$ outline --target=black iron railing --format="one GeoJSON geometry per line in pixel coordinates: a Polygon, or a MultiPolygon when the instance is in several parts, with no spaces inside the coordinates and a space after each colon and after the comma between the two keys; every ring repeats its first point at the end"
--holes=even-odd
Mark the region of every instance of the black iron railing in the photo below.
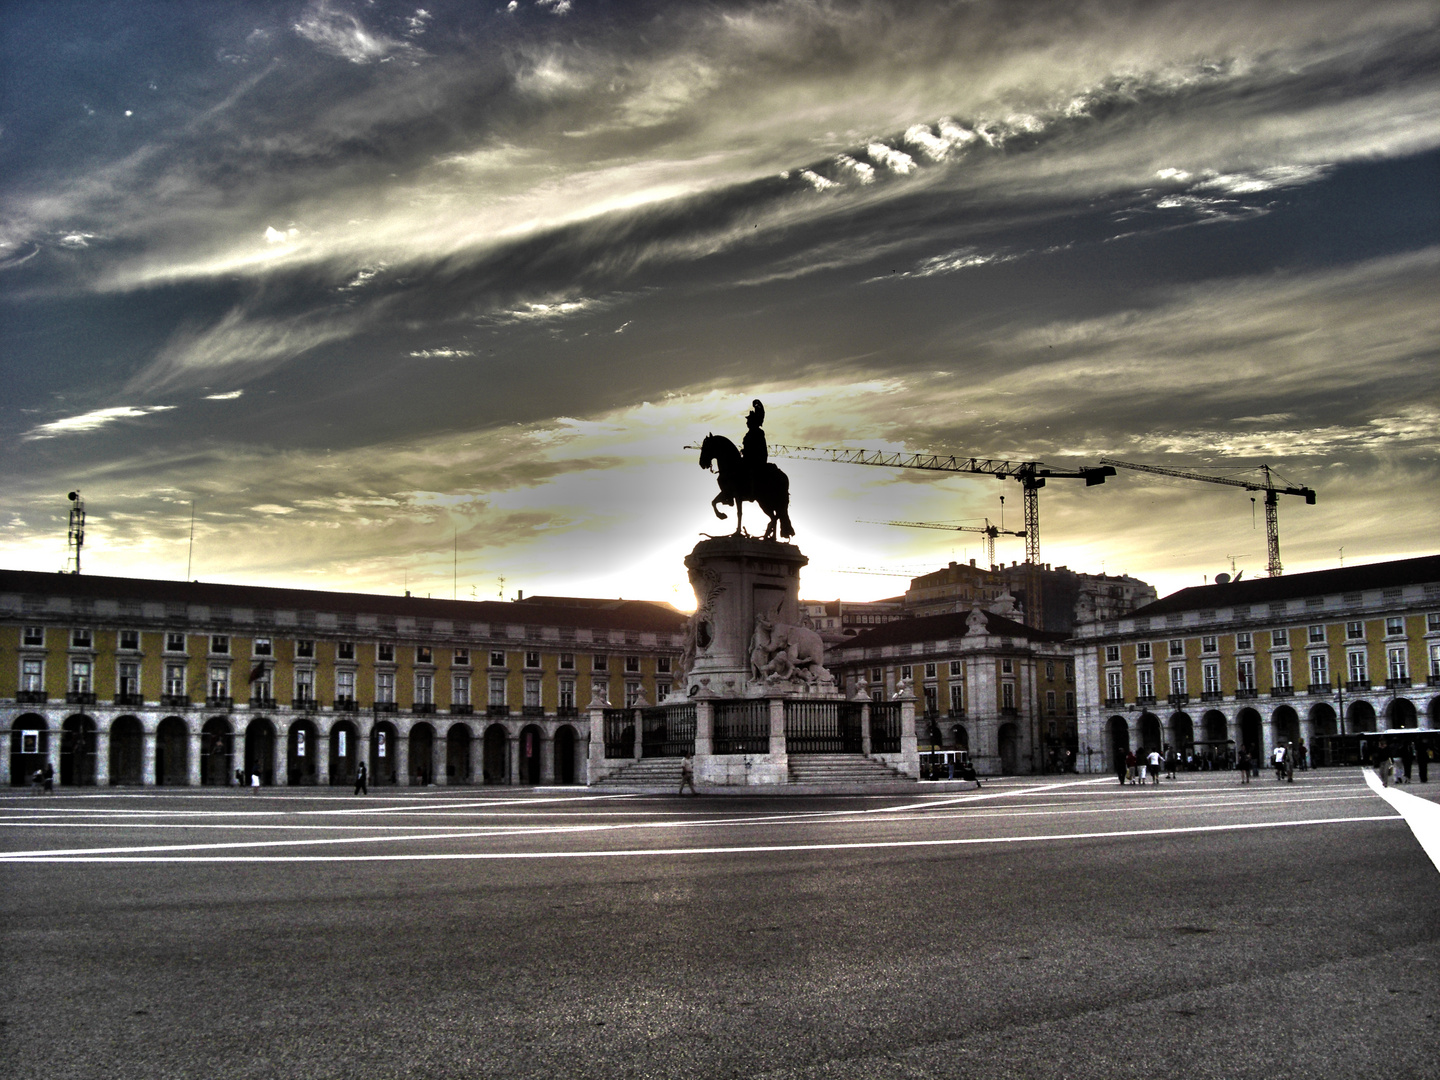
{"type": "Polygon", "coordinates": [[[474,711],[473,705],[468,703],[452,703],[449,710],[452,715],[473,715],[474,711]]]}
{"type": "Polygon", "coordinates": [[[722,701],[714,704],[712,746],[714,754],[765,754],[769,752],[770,717],[768,700],[722,701]]]}
{"type": "Polygon", "coordinates": [[[66,697],[67,704],[93,705],[96,700],[96,694],[92,691],[79,691],[73,690],[67,692],[66,697]]]}
{"type": "Polygon", "coordinates": [[[684,757],[694,753],[696,730],[696,709],[692,703],[673,706],[655,706],[641,710],[642,757],[684,757]]]}
{"type": "Polygon", "coordinates": [[[116,693],[114,700],[114,704],[118,706],[138,707],[143,705],[143,695],[136,693],[116,693]]]}
{"type": "Polygon", "coordinates": [[[861,723],[863,704],[851,702],[823,702],[785,701],[786,753],[802,754],[817,753],[861,753],[863,749],[862,728],[861,723]]]}
{"type": "Polygon", "coordinates": [[[606,759],[621,759],[634,757],[635,732],[632,711],[625,709],[605,709],[603,713],[604,741],[604,751],[606,759]]]}
{"type": "Polygon", "coordinates": [[[901,749],[901,702],[873,702],[870,707],[871,747],[872,753],[899,753],[901,749]]]}
{"type": "Polygon", "coordinates": [[[48,700],[48,692],[43,690],[21,690],[17,692],[16,701],[19,704],[35,704],[46,703],[48,700]]]}

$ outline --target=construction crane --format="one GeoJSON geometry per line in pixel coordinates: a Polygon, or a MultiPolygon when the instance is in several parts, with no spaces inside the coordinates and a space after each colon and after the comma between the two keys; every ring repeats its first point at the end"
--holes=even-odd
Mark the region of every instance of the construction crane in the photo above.
{"type": "Polygon", "coordinates": [[[1280,577],[1283,571],[1279,550],[1278,495],[1284,494],[1304,497],[1307,505],[1314,505],[1317,500],[1316,492],[1310,488],[1293,486],[1277,487],[1272,479],[1270,466],[1262,464],[1258,467],[1264,478],[1263,483],[1225,477],[1218,477],[1186,470],[1127,462],[1104,456],[1101,461],[1105,465],[1179,478],[1239,487],[1248,491],[1265,492],[1265,511],[1268,556],[1267,565],[1268,577],[1280,577]]]}
{"type": "Polygon", "coordinates": [[[1025,537],[1026,533],[1022,531],[1004,530],[993,524],[986,517],[984,526],[951,525],[942,523],[934,523],[903,521],[865,522],[896,526],[969,532],[983,534],[986,538],[987,566],[993,569],[995,565],[995,540],[998,535],[1025,537]]]}
{"type": "Polygon", "coordinates": [[[878,466],[988,475],[1017,480],[1023,488],[1026,547],[1026,562],[1038,568],[1040,563],[1038,490],[1051,478],[1084,479],[1087,487],[1103,483],[1106,477],[1115,475],[1114,468],[1104,465],[1067,471],[1044,468],[1042,462],[971,458],[871,450],[773,445],[768,448],[771,456],[777,456],[878,466]]]}

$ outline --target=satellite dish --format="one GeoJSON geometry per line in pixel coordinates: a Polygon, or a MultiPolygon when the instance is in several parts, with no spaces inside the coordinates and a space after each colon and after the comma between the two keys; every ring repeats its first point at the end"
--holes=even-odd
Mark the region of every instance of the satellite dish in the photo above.
{"type": "Polygon", "coordinates": [[[68,492],[68,499],[71,501],[76,501],[78,498],[78,492],[74,491],[68,492]]]}
{"type": "Polygon", "coordinates": [[[1227,573],[1218,573],[1215,578],[1215,584],[1222,585],[1230,583],[1232,577],[1227,573]]]}

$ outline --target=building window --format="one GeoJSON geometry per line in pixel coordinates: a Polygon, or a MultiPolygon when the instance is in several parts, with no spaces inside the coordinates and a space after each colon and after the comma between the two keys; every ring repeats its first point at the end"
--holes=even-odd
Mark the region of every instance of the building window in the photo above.
{"type": "Polygon", "coordinates": [[[1386,636],[1403,636],[1405,632],[1404,625],[1404,621],[1402,617],[1387,617],[1385,630],[1386,636]]]}
{"type": "Polygon", "coordinates": [[[1136,655],[1138,660],[1147,660],[1152,658],[1152,652],[1151,643],[1147,642],[1139,642],[1136,646],[1136,655]]]}
{"type": "Polygon", "coordinates": [[[1289,657],[1277,656],[1272,658],[1273,668],[1273,688],[1278,689],[1286,689],[1291,687],[1291,673],[1289,657]]]}
{"type": "Polygon", "coordinates": [[[642,684],[637,681],[627,681],[625,684],[625,703],[626,707],[634,707],[641,698],[642,692],[642,684]]]}
{"type": "Polygon", "coordinates": [[[541,707],[541,681],[537,678],[525,678],[523,690],[524,698],[523,702],[525,707],[533,709],[541,707]]]}
{"type": "Polygon", "coordinates": [[[71,647],[78,649],[89,649],[93,647],[93,642],[92,631],[87,628],[74,628],[71,633],[71,647]]]}
{"type": "Polygon", "coordinates": [[[1348,670],[1350,683],[1368,681],[1368,666],[1366,654],[1362,650],[1348,653],[1348,670]]]}
{"type": "Polygon", "coordinates": [[[43,627],[31,626],[23,627],[22,644],[28,647],[43,647],[45,632],[43,627]]]}
{"type": "Polygon", "coordinates": [[[562,653],[559,657],[559,661],[558,665],[560,670],[569,670],[573,671],[575,668],[575,658],[573,653],[562,653]]]}
{"type": "Polygon", "coordinates": [[[308,702],[315,700],[314,688],[315,682],[315,674],[312,668],[297,668],[294,675],[295,683],[295,692],[294,696],[296,700],[308,702]]]}
{"type": "Polygon", "coordinates": [[[230,651],[230,643],[228,635],[212,635],[210,641],[210,653],[218,655],[228,655],[230,651]]]}
{"type": "Polygon", "coordinates": [[[528,668],[538,668],[541,666],[540,655],[539,651],[526,651],[524,655],[524,666],[528,668]]]}
{"type": "Polygon", "coordinates": [[[1218,652],[1218,637],[1213,635],[1209,635],[1201,637],[1201,647],[1203,653],[1214,653],[1218,652]]]}
{"type": "Polygon", "coordinates": [[[1183,695],[1187,693],[1186,676],[1186,670],[1182,665],[1169,668],[1170,694],[1183,695]]]}
{"type": "MultiPolygon", "coordinates": [[[[661,656],[656,658],[656,670],[658,674],[669,674],[672,670],[672,658],[668,656],[661,656]]],[[[932,670],[934,665],[931,665],[932,670]]]]}
{"type": "Polygon", "coordinates": [[[559,707],[563,710],[572,710],[576,709],[575,679],[560,679],[559,684],[559,707]]]}
{"type": "Polygon", "coordinates": [[[1014,663],[1012,658],[1002,658],[1001,665],[1002,674],[1013,674],[1014,668],[1014,663]]]}
{"type": "Polygon", "coordinates": [[[937,677],[937,665],[934,663],[925,663],[925,678],[929,679],[933,679],[937,677]]]}
{"type": "Polygon", "coordinates": [[[186,648],[185,635],[180,632],[167,632],[165,635],[165,652],[184,653],[186,648]]]}
{"type": "Polygon", "coordinates": [[[415,646],[415,663],[428,665],[433,663],[433,651],[432,647],[426,646],[415,646]]]}
{"type": "Polygon", "coordinates": [[[1316,653],[1311,655],[1309,659],[1310,667],[1310,681],[1312,685],[1325,686],[1329,684],[1328,657],[1323,653],[1316,653]]]}
{"type": "Polygon", "coordinates": [[[1215,663],[1202,664],[1203,692],[1207,694],[1218,694],[1220,690],[1219,664],[1215,663]]]}
{"type": "Polygon", "coordinates": [[[1046,710],[1047,714],[1054,715],[1057,711],[1057,699],[1056,692],[1052,690],[1047,690],[1045,699],[1046,703],[1046,710]]]}
{"type": "Polygon", "coordinates": [[[91,692],[91,679],[92,667],[89,660],[72,660],[71,665],[70,690],[74,693],[87,694],[91,692]]]}
{"type": "Polygon", "coordinates": [[[351,670],[336,671],[336,700],[351,702],[355,701],[355,683],[356,673],[351,670]]]}
{"type": "Polygon", "coordinates": [[[118,673],[117,688],[120,695],[133,698],[140,694],[140,668],[137,663],[129,662],[122,662],[118,667],[118,673]]]}
{"type": "Polygon", "coordinates": [[[42,691],[44,684],[44,661],[40,659],[23,659],[22,664],[22,671],[21,690],[31,693],[42,691]]]}
{"type": "Polygon", "coordinates": [[[902,681],[910,681],[913,677],[913,670],[911,665],[903,665],[900,670],[900,677],[902,681]]]}
{"type": "Polygon", "coordinates": [[[949,685],[950,711],[952,714],[959,715],[963,714],[964,710],[963,701],[963,684],[953,683],[949,685]]]}
{"type": "Polygon", "coordinates": [[[1272,647],[1279,648],[1288,646],[1288,631],[1285,629],[1277,629],[1271,631],[1272,647]]]}
{"type": "Polygon", "coordinates": [[[962,675],[963,669],[963,661],[953,660],[949,662],[949,675],[952,677],[958,677],[962,675]]]}
{"type": "Polygon", "coordinates": [[[471,661],[470,658],[470,650],[467,648],[456,648],[453,654],[453,664],[457,666],[469,666],[471,661]]]}
{"type": "Polygon", "coordinates": [[[273,645],[271,639],[267,637],[256,637],[253,642],[253,655],[257,657],[267,657],[273,655],[273,645]]]}
{"type": "Polygon", "coordinates": [[[489,678],[489,705],[504,707],[507,703],[507,681],[504,677],[497,676],[489,678]]]}
{"type": "Polygon", "coordinates": [[[1067,715],[1073,715],[1076,711],[1076,696],[1074,691],[1067,691],[1065,695],[1066,711],[1067,715]]]}
{"type": "Polygon", "coordinates": [[[924,696],[924,706],[926,714],[931,715],[938,713],[938,688],[933,685],[926,685],[923,690],[924,696]]]}
{"type": "Polygon", "coordinates": [[[672,688],[671,684],[667,682],[656,682],[656,691],[657,703],[664,700],[670,695],[672,688]]]}
{"type": "Polygon", "coordinates": [[[431,673],[415,673],[414,700],[416,704],[428,705],[434,703],[434,694],[433,690],[434,678],[431,673]]]}
{"type": "Polygon", "coordinates": [[[258,676],[252,677],[250,684],[250,691],[252,702],[258,699],[267,701],[273,698],[273,692],[272,673],[271,669],[262,667],[258,676]]]}
{"type": "Polygon", "coordinates": [[[1067,661],[1064,667],[1066,681],[1074,681],[1075,675],[1073,661],[1067,661]]]}
{"type": "Polygon", "coordinates": [[[228,667],[212,667],[209,671],[208,696],[213,699],[222,699],[230,696],[230,671],[228,667]]]}
{"type": "Polygon", "coordinates": [[[376,662],[393,663],[395,660],[395,647],[393,643],[377,643],[376,648],[376,662]]]}
{"type": "Polygon", "coordinates": [[[1138,669],[1137,673],[1138,693],[1139,697],[1150,699],[1154,699],[1154,686],[1152,669],[1138,669]]]}
{"type": "Polygon", "coordinates": [[[870,683],[873,685],[883,685],[884,678],[882,669],[878,668],[872,668],[870,672],[870,683]]]}
{"type": "Polygon", "coordinates": [[[1239,660],[1237,664],[1237,687],[1241,690],[1254,692],[1255,688],[1254,661],[1250,660],[1239,660]]]}
{"type": "Polygon", "coordinates": [[[1002,682],[1002,708],[1009,710],[1015,710],[1015,686],[1013,682],[1002,682]]]}
{"type": "Polygon", "coordinates": [[[184,664],[166,664],[165,669],[165,694],[169,696],[180,696],[185,694],[185,674],[186,670],[184,664]]]}
{"type": "Polygon", "coordinates": [[[498,668],[506,666],[506,657],[504,651],[491,651],[489,655],[489,666],[498,668]]]}
{"type": "Polygon", "coordinates": [[[1403,647],[1388,649],[1387,654],[1388,679],[1393,680],[1408,680],[1409,676],[1407,650],[1403,647]]]}
{"type": "Polygon", "coordinates": [[[1237,632],[1235,636],[1236,647],[1237,651],[1247,651],[1253,649],[1252,638],[1250,632],[1237,632]]]}
{"type": "Polygon", "coordinates": [[[1046,680],[1053,680],[1055,671],[1053,661],[1046,660],[1045,665],[1045,676],[1046,680]]]}
{"type": "Polygon", "coordinates": [[[1111,701],[1119,701],[1123,699],[1123,689],[1122,672],[1117,670],[1107,671],[1107,698],[1111,701]]]}
{"type": "Polygon", "coordinates": [[[1105,658],[1107,663],[1116,663],[1120,662],[1120,647],[1117,645],[1108,645],[1105,649],[1105,658]]]}
{"type": "Polygon", "coordinates": [[[313,659],[315,655],[315,645],[313,640],[297,640],[295,644],[296,658],[301,659],[313,659]]]}
{"type": "Polygon", "coordinates": [[[355,643],[352,641],[339,641],[337,644],[337,659],[342,660],[355,660],[355,643]]]}
{"type": "Polygon", "coordinates": [[[393,703],[395,699],[395,674],[391,672],[377,672],[375,678],[375,702],[380,703],[393,703]]]}
{"type": "Polygon", "coordinates": [[[1363,621],[1350,621],[1346,623],[1346,634],[1347,640],[1364,640],[1365,634],[1363,621]]]}
{"type": "Polygon", "coordinates": [[[1171,657],[1180,657],[1184,656],[1184,643],[1183,639],[1171,639],[1168,643],[1168,655],[1171,657]]]}
{"type": "Polygon", "coordinates": [[[1429,648],[1429,674],[1432,679],[1440,679],[1440,643],[1435,644],[1431,644],[1429,648]]]}
{"type": "Polygon", "coordinates": [[[1430,613],[1426,615],[1427,621],[1427,632],[1432,633],[1440,632],[1440,613],[1430,613]]]}
{"type": "Polygon", "coordinates": [[[603,672],[608,670],[608,657],[603,654],[595,654],[592,659],[592,671],[603,672]]]}
{"type": "Polygon", "coordinates": [[[637,656],[626,656],[624,663],[625,673],[640,673],[640,658],[637,656]]]}
{"type": "Polygon", "coordinates": [[[1325,627],[1322,625],[1310,625],[1307,632],[1309,643],[1316,644],[1322,644],[1326,641],[1325,634],[1325,627]]]}
{"type": "Polygon", "coordinates": [[[122,650],[134,651],[140,649],[140,632],[136,630],[120,630],[118,639],[119,643],[118,647],[122,650]]]}
{"type": "Polygon", "coordinates": [[[459,706],[467,706],[471,705],[470,696],[470,677],[466,675],[454,675],[452,679],[452,705],[459,706]]]}

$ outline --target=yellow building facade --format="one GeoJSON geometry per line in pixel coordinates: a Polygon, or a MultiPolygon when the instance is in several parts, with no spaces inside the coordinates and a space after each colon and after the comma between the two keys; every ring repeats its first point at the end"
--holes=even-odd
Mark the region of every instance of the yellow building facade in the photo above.
{"type": "Polygon", "coordinates": [[[683,645],[684,614],[662,604],[549,597],[515,602],[475,602],[0,571],[0,721],[9,749],[0,761],[0,783],[23,784],[48,769],[61,785],[352,785],[363,762],[371,784],[586,783],[590,707],[654,702],[668,694],[683,645]]]}

